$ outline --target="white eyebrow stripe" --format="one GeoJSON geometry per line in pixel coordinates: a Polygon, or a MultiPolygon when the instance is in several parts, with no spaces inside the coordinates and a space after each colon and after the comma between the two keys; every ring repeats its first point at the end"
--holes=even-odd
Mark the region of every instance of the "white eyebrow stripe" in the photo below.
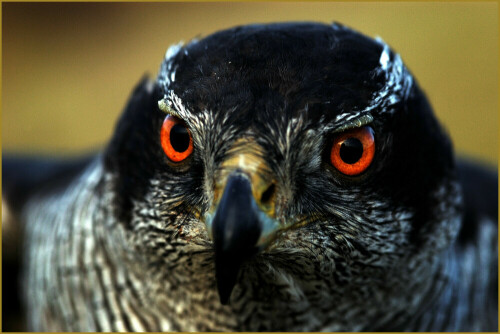
{"type": "Polygon", "coordinates": [[[378,36],[375,40],[381,44],[383,44],[383,48],[382,52],[380,56],[379,62],[382,70],[387,71],[389,67],[390,57],[390,50],[387,44],[379,37],[378,36]]]}
{"type": "Polygon", "coordinates": [[[374,93],[368,106],[364,109],[360,111],[352,111],[336,115],[335,122],[343,122],[360,117],[366,114],[370,113],[374,115],[384,113],[393,114],[395,110],[391,107],[408,96],[413,85],[413,78],[405,66],[399,54],[394,54],[394,58],[391,62],[390,55],[391,51],[389,46],[378,36],[375,40],[383,46],[379,61],[379,67],[375,70],[384,74],[385,78],[385,85],[378,91],[374,93]]]}
{"type": "MultiPolygon", "coordinates": [[[[365,109],[358,111],[354,110],[337,115],[334,121],[335,125],[331,128],[336,128],[337,126],[344,127],[346,123],[356,123],[357,119],[362,118],[367,115],[370,117],[384,113],[393,114],[395,110],[391,107],[409,95],[410,90],[413,85],[413,78],[404,65],[399,54],[394,54],[394,58],[391,62],[391,52],[390,47],[379,37],[374,38],[383,48],[379,60],[379,67],[375,70],[383,73],[385,77],[385,84],[381,89],[374,93],[369,104],[365,109]]],[[[159,84],[167,94],[158,102],[160,109],[167,113],[177,116],[187,121],[191,118],[191,114],[184,105],[181,99],[169,88],[175,80],[177,65],[174,65],[173,60],[177,54],[181,51],[184,42],[180,42],[170,46],[165,53],[165,59],[161,67],[157,80],[159,84]]]]}
{"type": "Polygon", "coordinates": [[[385,72],[386,84],[373,97],[369,106],[365,109],[370,111],[376,108],[380,109],[379,112],[388,112],[392,114],[394,111],[390,107],[408,96],[411,88],[413,85],[413,78],[405,66],[399,54],[395,53],[393,61],[390,60],[390,48],[380,37],[376,37],[376,41],[383,46],[383,49],[379,59],[380,67],[380,71],[385,72]]]}
{"type": "Polygon", "coordinates": [[[181,99],[173,90],[169,90],[167,94],[165,94],[163,99],[158,102],[160,109],[168,114],[178,117],[187,122],[190,118],[191,114],[185,106],[181,99]]]}
{"type": "Polygon", "coordinates": [[[374,119],[370,112],[364,113],[359,112],[354,114],[350,113],[346,113],[342,115],[351,116],[347,119],[345,119],[338,121],[336,120],[332,122],[326,122],[323,116],[319,122],[325,124],[320,128],[320,133],[336,133],[344,131],[355,128],[358,128],[371,123],[374,119]]]}
{"type": "Polygon", "coordinates": [[[337,115],[334,122],[336,123],[341,122],[348,121],[355,118],[360,116],[362,112],[360,111],[355,113],[349,112],[348,112],[337,115]]]}
{"type": "Polygon", "coordinates": [[[370,124],[373,120],[373,118],[370,113],[367,113],[363,115],[358,117],[353,120],[351,120],[347,121],[335,128],[335,132],[339,132],[355,128],[359,128],[365,125],[370,124]]]}
{"type": "Polygon", "coordinates": [[[157,80],[160,86],[167,92],[169,87],[175,80],[175,74],[178,66],[173,67],[173,60],[179,52],[184,44],[185,42],[181,41],[178,43],[170,46],[167,50],[165,54],[165,58],[161,65],[160,70],[158,74],[157,80]]]}

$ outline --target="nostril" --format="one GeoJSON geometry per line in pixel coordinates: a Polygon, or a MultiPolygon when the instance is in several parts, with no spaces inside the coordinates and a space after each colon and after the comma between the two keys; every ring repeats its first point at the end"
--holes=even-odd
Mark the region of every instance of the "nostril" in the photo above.
{"type": "Polygon", "coordinates": [[[275,192],[275,184],[273,183],[262,193],[261,198],[261,203],[265,204],[271,200],[275,192]]]}

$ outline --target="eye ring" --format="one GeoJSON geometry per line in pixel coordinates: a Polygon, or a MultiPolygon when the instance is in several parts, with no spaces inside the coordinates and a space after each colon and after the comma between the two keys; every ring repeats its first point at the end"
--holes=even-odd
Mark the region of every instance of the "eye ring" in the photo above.
{"type": "Polygon", "coordinates": [[[181,162],[190,156],[193,151],[193,141],[191,133],[189,129],[183,121],[174,116],[168,115],[163,122],[160,133],[160,139],[162,148],[168,159],[174,162],[181,162]]]}
{"type": "Polygon", "coordinates": [[[343,174],[351,176],[359,175],[367,169],[371,164],[373,160],[375,152],[375,142],[373,129],[367,125],[363,127],[354,129],[345,132],[336,137],[333,142],[330,157],[332,165],[343,174]]]}

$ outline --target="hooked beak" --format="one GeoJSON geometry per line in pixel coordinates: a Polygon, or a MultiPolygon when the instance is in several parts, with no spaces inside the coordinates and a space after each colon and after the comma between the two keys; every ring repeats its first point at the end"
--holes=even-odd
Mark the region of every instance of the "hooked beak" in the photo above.
{"type": "Polygon", "coordinates": [[[257,243],[262,231],[262,225],[257,214],[259,210],[252,196],[250,181],[241,173],[235,173],[229,177],[225,190],[212,223],[212,235],[215,247],[215,260],[217,284],[220,298],[222,304],[226,304],[234,287],[241,264],[258,252],[258,247],[257,243]]]}
{"type": "MultiPolygon", "coordinates": [[[[216,205],[205,216],[208,231],[214,242],[215,254],[215,265],[217,286],[221,303],[227,304],[238,277],[241,265],[262,250],[267,247],[279,229],[279,225],[274,217],[274,202],[275,184],[255,171],[249,170],[248,163],[243,166],[233,166],[223,180],[216,188],[223,188],[222,196],[215,200],[216,205]]],[[[240,164],[245,159],[240,156],[238,160],[240,164]]]]}

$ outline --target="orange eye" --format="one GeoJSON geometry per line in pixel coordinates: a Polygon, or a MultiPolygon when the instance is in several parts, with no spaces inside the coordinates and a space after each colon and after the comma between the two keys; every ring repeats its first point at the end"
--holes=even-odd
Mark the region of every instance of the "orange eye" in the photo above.
{"type": "Polygon", "coordinates": [[[190,156],[193,150],[193,142],[191,134],[186,125],[178,118],[170,115],[165,118],[162,126],[160,135],[162,148],[169,159],[174,162],[179,162],[184,160],[189,156],[190,156]]]}
{"type": "Polygon", "coordinates": [[[375,144],[373,131],[371,127],[366,126],[364,127],[355,129],[344,132],[335,138],[331,151],[331,162],[335,168],[339,170],[341,173],[352,176],[360,174],[369,167],[373,159],[375,151],[375,144]]]}

